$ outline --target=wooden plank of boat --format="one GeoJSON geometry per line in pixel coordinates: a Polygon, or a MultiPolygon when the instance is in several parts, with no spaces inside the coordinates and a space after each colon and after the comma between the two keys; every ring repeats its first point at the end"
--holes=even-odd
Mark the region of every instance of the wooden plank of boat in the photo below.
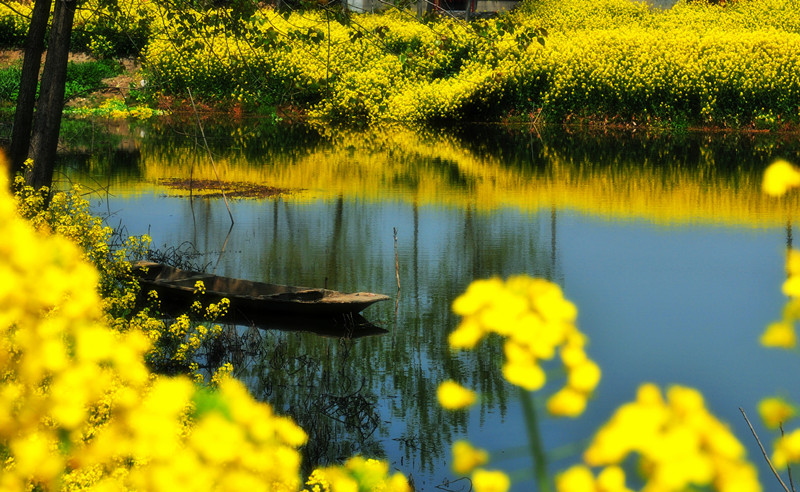
{"type": "Polygon", "coordinates": [[[138,276],[144,291],[155,290],[161,299],[170,303],[185,304],[187,310],[195,298],[195,285],[198,280],[202,280],[206,290],[202,298],[204,302],[217,302],[224,297],[231,301],[231,308],[244,314],[277,313],[294,313],[308,315],[325,315],[351,313],[359,313],[367,307],[379,301],[389,300],[389,296],[367,292],[347,293],[325,289],[278,285],[220,276],[205,273],[179,269],[163,264],[143,261],[134,264],[134,273],[138,276]]]}

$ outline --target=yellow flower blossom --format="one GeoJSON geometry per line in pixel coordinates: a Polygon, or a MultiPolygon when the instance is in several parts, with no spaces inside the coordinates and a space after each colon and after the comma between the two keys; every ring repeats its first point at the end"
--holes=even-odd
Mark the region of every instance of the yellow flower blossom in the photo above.
{"type": "Polygon", "coordinates": [[[450,410],[456,410],[465,408],[475,403],[477,396],[473,391],[465,388],[452,380],[448,380],[440,384],[437,391],[437,395],[439,403],[443,408],[450,410]]]}
{"type": "MultiPolygon", "coordinates": [[[[584,461],[591,466],[618,465],[634,452],[641,460],[649,488],[656,490],[682,490],[691,486],[700,486],[728,482],[728,476],[733,473],[742,478],[743,490],[760,491],[757,480],[746,478],[755,476],[755,467],[745,459],[745,449],[726,426],[715,418],[705,407],[702,395],[694,389],[678,386],[669,388],[666,401],[656,386],[647,384],[640,387],[636,401],[622,405],[606,424],[600,428],[584,454],[584,461]]],[[[608,481],[619,484],[619,476],[608,481]]]]}
{"type": "Polygon", "coordinates": [[[547,379],[543,363],[559,353],[567,373],[567,385],[550,399],[546,408],[555,415],[575,417],[582,413],[601,376],[600,368],[585,353],[587,339],[574,324],[577,314],[575,306],[563,297],[563,292],[557,285],[545,280],[519,275],[510,277],[504,282],[497,278],[474,281],[453,303],[453,311],[463,316],[461,322],[449,338],[450,346],[455,349],[472,348],[488,333],[494,333],[504,338],[504,350],[505,360],[502,367],[503,376],[509,382],[529,391],[536,391],[545,386],[547,379]]]}
{"type": "Polygon", "coordinates": [[[574,417],[583,413],[587,403],[585,393],[574,389],[568,386],[561,389],[549,398],[547,402],[547,409],[553,415],[574,417]]]}
{"type": "Polygon", "coordinates": [[[773,429],[778,428],[781,424],[785,423],[796,415],[796,410],[794,406],[788,403],[785,399],[777,397],[769,397],[760,401],[758,407],[758,411],[766,427],[773,429]]]}
{"type": "Polygon", "coordinates": [[[770,324],[762,335],[760,339],[761,344],[767,347],[792,348],[796,346],[796,333],[792,322],[783,321],[779,321],[770,324]]]}
{"type": "Polygon", "coordinates": [[[775,443],[772,459],[773,463],[777,468],[781,469],[792,463],[796,463],[800,462],[800,429],[797,429],[779,438],[775,443]]]}
{"type": "Polygon", "coordinates": [[[510,487],[510,480],[508,476],[501,471],[489,471],[481,469],[477,469],[472,474],[472,484],[475,492],[506,492],[510,487]]]}
{"type": "Polygon", "coordinates": [[[453,461],[452,468],[455,473],[460,474],[467,474],[477,467],[488,463],[489,454],[484,450],[474,448],[468,441],[460,440],[453,443],[452,449],[453,461]]]}

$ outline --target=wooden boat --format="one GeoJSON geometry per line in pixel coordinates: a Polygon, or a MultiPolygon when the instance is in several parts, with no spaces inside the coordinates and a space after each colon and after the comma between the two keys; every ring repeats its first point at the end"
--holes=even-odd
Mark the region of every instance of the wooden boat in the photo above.
{"type": "Polygon", "coordinates": [[[134,273],[138,276],[144,292],[155,290],[162,301],[188,309],[196,298],[195,291],[196,281],[202,280],[206,290],[201,299],[205,303],[217,302],[223,298],[229,299],[231,303],[229,311],[236,317],[242,319],[258,319],[270,314],[295,314],[307,316],[338,315],[355,315],[374,303],[391,299],[385,295],[365,292],[345,293],[327,289],[289,286],[250,281],[179,269],[159,263],[142,261],[134,264],[134,273]]]}

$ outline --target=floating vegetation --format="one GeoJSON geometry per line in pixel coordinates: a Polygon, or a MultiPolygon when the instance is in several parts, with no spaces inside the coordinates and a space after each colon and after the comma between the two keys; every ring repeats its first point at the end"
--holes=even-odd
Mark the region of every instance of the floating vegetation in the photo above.
{"type": "Polygon", "coordinates": [[[159,184],[163,185],[176,190],[185,191],[189,193],[179,193],[178,196],[200,196],[206,198],[216,198],[224,196],[231,198],[270,198],[293,193],[295,190],[239,181],[235,182],[201,179],[197,180],[176,178],[165,178],[158,180],[159,184]]]}

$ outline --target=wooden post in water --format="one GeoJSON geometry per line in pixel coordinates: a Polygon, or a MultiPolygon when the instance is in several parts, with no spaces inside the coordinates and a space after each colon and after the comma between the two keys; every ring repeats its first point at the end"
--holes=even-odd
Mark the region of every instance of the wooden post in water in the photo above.
{"type": "Polygon", "coordinates": [[[400,291],[400,287],[399,264],[398,256],[397,241],[397,229],[395,226],[393,229],[394,243],[395,261],[396,275],[397,285],[398,291],[400,291]]]}

